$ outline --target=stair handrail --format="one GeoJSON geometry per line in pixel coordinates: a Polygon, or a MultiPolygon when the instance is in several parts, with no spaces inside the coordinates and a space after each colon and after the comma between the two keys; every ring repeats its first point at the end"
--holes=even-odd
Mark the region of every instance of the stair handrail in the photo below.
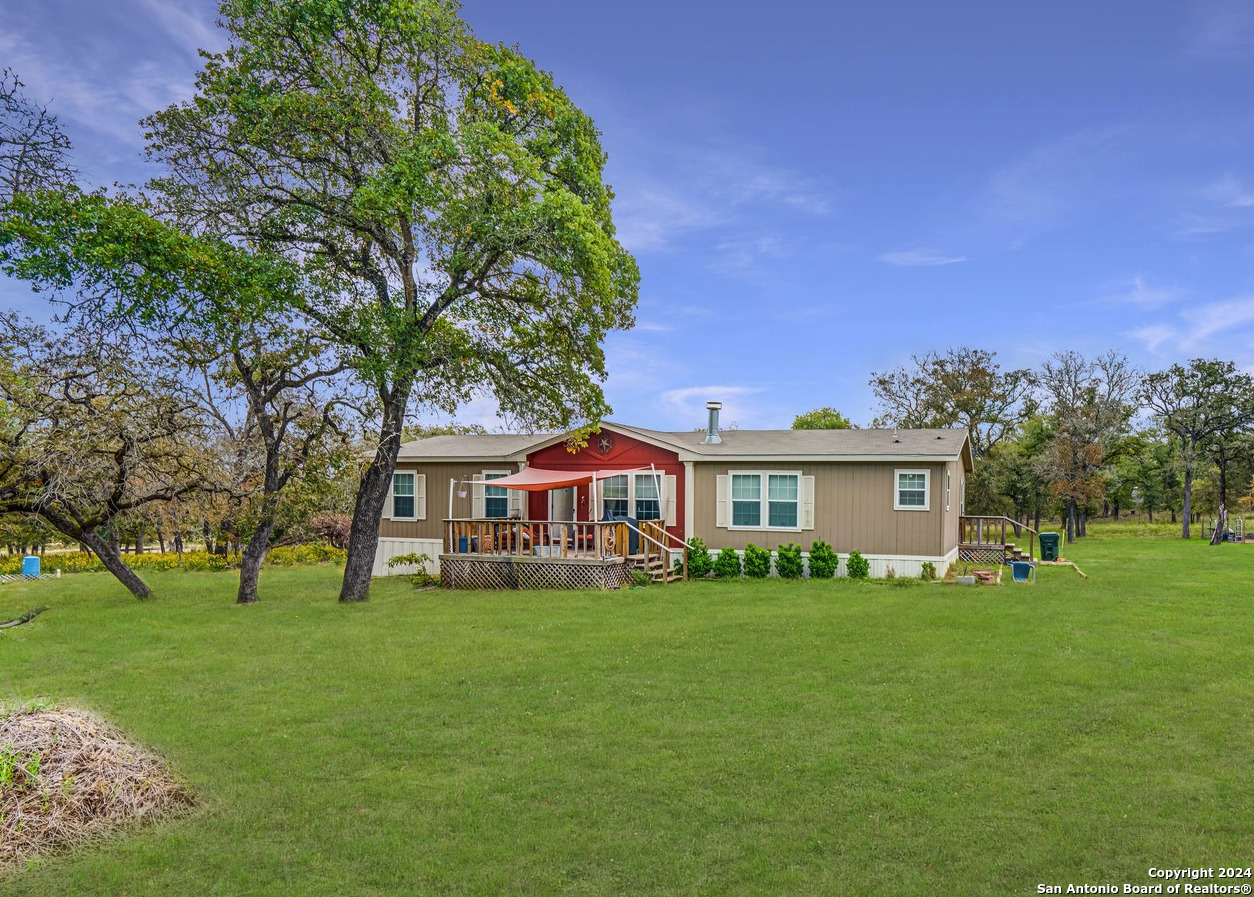
{"type": "MultiPolygon", "coordinates": [[[[670,549],[660,541],[626,520],[621,520],[620,523],[625,523],[628,529],[634,531],[643,539],[658,547],[659,556],[669,556],[670,549]]],[[[687,545],[675,537],[662,527],[660,531],[681,544],[683,548],[683,580],[688,581],[688,556],[687,545]]],[[[664,568],[664,577],[667,572],[664,568]]]]}
{"type": "Polygon", "coordinates": [[[1014,527],[1024,529],[1029,532],[1029,547],[1028,558],[1034,557],[1034,546],[1035,538],[1039,537],[1040,533],[1027,524],[1002,515],[970,515],[962,514],[960,518],[960,531],[964,537],[967,531],[967,521],[972,520],[986,521],[990,522],[997,521],[1001,522],[1002,528],[1002,544],[1005,545],[1005,525],[1009,524],[1014,527]]]}

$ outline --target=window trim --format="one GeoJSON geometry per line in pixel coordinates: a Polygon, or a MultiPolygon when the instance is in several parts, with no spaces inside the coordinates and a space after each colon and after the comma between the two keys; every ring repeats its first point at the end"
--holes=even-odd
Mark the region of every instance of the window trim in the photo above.
{"type": "Polygon", "coordinates": [[[412,470],[404,470],[400,471],[394,471],[388,495],[390,515],[389,519],[395,521],[416,521],[420,518],[416,517],[417,505],[417,472],[412,470]],[[413,511],[412,516],[396,516],[395,511],[395,500],[397,496],[395,489],[397,476],[408,476],[411,480],[411,491],[407,497],[411,500],[413,511]]]}
{"type": "MultiPolygon", "coordinates": [[[[663,496],[666,490],[666,478],[667,474],[665,470],[658,470],[656,476],[659,489],[658,498],[639,498],[637,491],[637,478],[644,478],[654,480],[655,474],[650,471],[637,471],[615,476],[624,476],[627,480],[627,510],[628,516],[640,521],[638,501],[657,501],[659,508],[659,517],[648,519],[652,521],[666,521],[666,504],[663,496]]],[[[597,486],[598,520],[604,518],[605,514],[606,500],[602,487],[605,480],[597,480],[597,486]]]]}
{"type": "Polygon", "coordinates": [[[727,470],[727,530],[753,532],[802,532],[803,474],[802,470],[782,470],[761,469],[757,470],[727,470]],[[793,503],[796,507],[796,525],[789,527],[770,525],[769,476],[790,476],[795,478],[797,496],[793,503]],[[759,524],[754,526],[734,525],[733,476],[759,476],[759,495],[760,511],[759,524]]]}
{"type": "Polygon", "coordinates": [[[931,471],[926,469],[895,469],[893,479],[893,507],[895,511],[930,511],[931,471]],[[920,475],[924,476],[923,493],[924,504],[920,505],[901,505],[900,500],[900,479],[902,475],[920,475]]]}

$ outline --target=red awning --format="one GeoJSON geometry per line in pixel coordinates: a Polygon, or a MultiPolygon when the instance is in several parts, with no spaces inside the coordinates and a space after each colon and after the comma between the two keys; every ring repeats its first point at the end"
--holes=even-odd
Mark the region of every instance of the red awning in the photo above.
{"type": "Polygon", "coordinates": [[[610,477],[629,474],[643,471],[647,472],[650,468],[635,468],[618,470],[578,471],[548,470],[529,466],[518,473],[509,476],[483,481],[473,481],[477,484],[531,492],[538,491],[545,491],[590,483],[594,476],[599,481],[610,477]]]}

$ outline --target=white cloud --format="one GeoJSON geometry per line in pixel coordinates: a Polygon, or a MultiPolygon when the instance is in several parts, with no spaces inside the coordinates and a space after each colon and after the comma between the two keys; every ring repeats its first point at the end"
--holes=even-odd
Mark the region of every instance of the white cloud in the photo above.
{"type": "Polygon", "coordinates": [[[1129,284],[1120,284],[1118,291],[1105,296],[1104,300],[1110,303],[1137,306],[1143,308],[1158,308],[1172,303],[1181,298],[1182,292],[1174,287],[1154,286],[1147,285],[1143,277],[1136,275],[1129,284]]]}
{"type": "Polygon", "coordinates": [[[1177,238],[1187,239],[1225,232],[1248,226],[1254,222],[1254,190],[1232,173],[1227,173],[1194,193],[1191,202],[1196,207],[1181,214],[1183,223],[1176,233],[1177,238]]]}
{"type": "Polygon", "coordinates": [[[757,419],[760,415],[755,403],[750,401],[751,397],[764,392],[764,387],[735,385],[711,385],[686,387],[665,391],[659,397],[659,403],[672,425],[681,428],[705,426],[708,416],[706,401],[720,401],[724,404],[719,418],[725,427],[734,423],[743,426],[757,419]]]}
{"type": "Polygon", "coordinates": [[[905,267],[929,267],[949,265],[968,261],[968,257],[964,256],[949,255],[933,249],[923,248],[888,252],[876,256],[876,260],[891,265],[905,267]]]}
{"type": "Polygon", "coordinates": [[[1207,57],[1227,58],[1248,56],[1254,49],[1254,12],[1245,0],[1204,0],[1195,6],[1192,23],[1188,35],[1187,50],[1195,55],[1207,57]]]}
{"type": "Polygon", "coordinates": [[[1226,344],[1239,334],[1243,334],[1246,339],[1254,337],[1254,296],[1189,307],[1181,311],[1175,319],[1148,324],[1128,334],[1143,343],[1151,353],[1166,349],[1176,353],[1195,355],[1223,351],[1226,344]]]}

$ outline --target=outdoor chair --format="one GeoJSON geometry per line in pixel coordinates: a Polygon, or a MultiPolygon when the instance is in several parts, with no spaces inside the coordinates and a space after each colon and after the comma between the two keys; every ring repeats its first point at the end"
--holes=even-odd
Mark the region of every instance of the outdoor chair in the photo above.
{"type": "Polygon", "coordinates": [[[1036,575],[1036,568],[1035,564],[1025,561],[1012,561],[1010,565],[1012,573],[1012,578],[1014,582],[1029,582],[1029,578],[1034,582],[1036,575]]]}

